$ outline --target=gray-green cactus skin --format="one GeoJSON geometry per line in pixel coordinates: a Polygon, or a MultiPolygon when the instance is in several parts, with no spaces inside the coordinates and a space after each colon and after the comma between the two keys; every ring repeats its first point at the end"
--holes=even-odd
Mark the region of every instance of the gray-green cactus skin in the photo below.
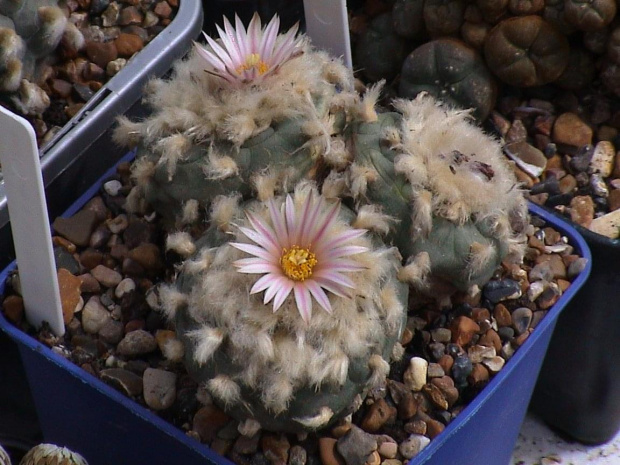
{"type": "MultiPolygon", "coordinates": [[[[368,314],[360,307],[358,312],[360,321],[346,322],[347,336],[356,337],[355,330],[360,325],[377,325],[363,345],[367,346],[366,356],[349,359],[346,381],[341,386],[326,381],[319,387],[310,383],[297,387],[285,410],[275,413],[266,406],[261,398],[260,389],[248,386],[238,379],[250,368],[251,360],[250,354],[236,363],[229,354],[236,349],[230,346],[235,343],[226,337],[207,363],[198,363],[195,358],[195,351],[188,349],[195,346],[196,340],[190,335],[205,325],[218,328],[217,317],[205,317],[220,314],[215,305],[203,298],[201,302],[210,308],[203,307],[199,310],[189,308],[187,303],[177,308],[174,318],[176,332],[186,348],[184,361],[188,371],[195,380],[208,386],[208,382],[218,376],[225,376],[236,381],[240,389],[240,402],[223,402],[214,394],[214,400],[228,413],[239,421],[250,419],[258,422],[261,428],[271,431],[294,432],[310,431],[328,426],[359,408],[361,400],[370,388],[373,375],[372,356],[380,355],[385,362],[393,357],[395,347],[405,326],[409,286],[397,278],[401,257],[394,247],[385,256],[389,270],[378,287],[394,286],[397,304],[402,310],[396,325],[387,323],[383,317],[377,319],[377,314],[368,314]]],[[[231,238],[230,234],[224,234],[215,227],[210,227],[196,243],[196,253],[190,259],[200,256],[203,251],[220,249],[227,246],[226,242],[231,238]]],[[[180,272],[175,283],[176,290],[186,296],[200,289],[204,273],[180,272]]],[[[340,211],[340,218],[347,222],[351,221],[356,215],[344,205],[340,211]]],[[[327,335],[308,344],[308,350],[323,351],[315,344],[329,344],[327,335]]],[[[381,239],[374,234],[371,239],[374,245],[385,248],[381,239]]],[[[266,365],[260,370],[261,375],[269,376],[270,365],[266,365]]],[[[292,333],[287,335],[278,335],[279,339],[296,338],[292,333]]],[[[340,346],[343,339],[333,338],[333,343],[340,346]]],[[[248,310],[252,311],[251,305],[264,305],[250,302],[251,298],[248,302],[248,310]]],[[[241,275],[233,271],[230,278],[241,275]]],[[[283,326],[278,331],[291,331],[283,326]]],[[[239,310],[239,322],[244,310],[239,310]]],[[[317,308],[314,312],[324,312],[317,308]]],[[[308,325],[313,326],[312,318],[308,325]]],[[[256,301],[263,300],[261,295],[256,301]]]]}
{"type": "Polygon", "coordinates": [[[137,157],[152,161],[156,165],[154,173],[144,188],[146,199],[170,224],[179,213],[180,206],[190,200],[196,200],[206,208],[217,195],[226,195],[236,192],[247,198],[252,190],[252,176],[268,169],[286,179],[292,185],[302,178],[312,178],[319,166],[311,146],[304,146],[311,138],[303,132],[302,127],[306,121],[302,118],[292,118],[276,123],[248,140],[237,151],[231,144],[224,141],[217,142],[213,145],[207,143],[191,146],[190,151],[177,162],[174,174],[170,176],[166,164],[156,164],[159,156],[143,147],[138,150],[137,157]],[[236,164],[237,174],[218,179],[209,178],[204,169],[208,154],[211,149],[227,154],[236,164]]]}
{"type": "Polygon", "coordinates": [[[43,105],[34,105],[27,102],[27,98],[21,95],[28,92],[24,87],[23,79],[34,85],[40,85],[40,63],[56,49],[61,39],[67,24],[67,19],[64,13],[58,6],[58,0],[0,0],[0,99],[13,104],[21,113],[29,114],[38,113],[43,105]]]}
{"type": "MultiPolygon", "coordinates": [[[[427,253],[430,267],[427,284],[435,283],[444,289],[446,284],[452,289],[467,291],[475,285],[480,286],[486,284],[509,251],[512,235],[497,232],[490,218],[478,218],[477,211],[472,211],[466,221],[453,221],[433,212],[431,229],[425,234],[418,232],[419,225],[414,224],[414,206],[421,191],[421,186],[414,186],[404,174],[398,172],[394,161],[401,152],[386,140],[384,135],[401,127],[404,116],[399,113],[380,113],[376,122],[353,123],[348,129],[355,152],[355,163],[376,173],[368,182],[365,192],[359,202],[379,205],[384,212],[397,220],[386,240],[397,246],[406,261],[410,261],[423,252],[427,253]],[[474,247],[491,251],[478,266],[471,266],[474,247]]],[[[516,188],[514,194],[517,204],[522,195],[516,188]]],[[[508,223],[513,212],[504,212],[508,223]]],[[[446,157],[446,164],[451,161],[446,157]]]]}

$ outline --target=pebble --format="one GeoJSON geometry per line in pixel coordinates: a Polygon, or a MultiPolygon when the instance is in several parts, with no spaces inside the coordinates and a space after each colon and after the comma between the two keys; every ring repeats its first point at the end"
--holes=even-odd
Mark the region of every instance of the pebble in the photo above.
{"type": "Polygon", "coordinates": [[[577,147],[581,147],[592,143],[593,131],[579,116],[571,112],[567,112],[558,116],[553,126],[552,137],[555,142],[577,147]]]}
{"type": "Polygon", "coordinates": [[[112,196],[118,196],[123,186],[121,182],[117,180],[111,180],[109,181],[104,183],[103,186],[104,191],[108,194],[112,196]]]}
{"type": "Polygon", "coordinates": [[[456,385],[465,385],[467,382],[467,378],[470,374],[473,368],[472,363],[467,356],[458,356],[454,359],[454,363],[451,370],[452,376],[456,385]]]}
{"type": "Polygon", "coordinates": [[[215,438],[218,431],[222,428],[230,421],[230,417],[218,407],[213,404],[208,404],[198,409],[198,411],[194,414],[192,422],[192,430],[198,434],[203,443],[210,444],[215,438]]]}
{"type": "Polygon", "coordinates": [[[570,217],[573,222],[588,229],[594,218],[594,202],[590,196],[575,196],[570,203],[570,217]]]}
{"type": "Polygon", "coordinates": [[[521,287],[519,282],[511,279],[502,279],[498,280],[493,280],[486,284],[483,289],[483,296],[488,299],[492,303],[496,303],[510,299],[515,299],[521,296],[521,287]]]}
{"type": "Polygon", "coordinates": [[[107,267],[103,265],[98,265],[90,271],[93,277],[104,286],[110,288],[114,287],[120,284],[123,278],[120,273],[107,267]]]}
{"type": "Polygon", "coordinates": [[[98,66],[104,69],[112,61],[118,59],[118,53],[113,42],[101,42],[87,41],[86,44],[85,50],[89,60],[90,60],[98,66]]]}
{"type": "Polygon", "coordinates": [[[112,77],[119,73],[127,64],[127,60],[124,58],[117,58],[110,61],[105,65],[105,72],[108,77],[112,77]]]}
{"type": "Polygon", "coordinates": [[[264,455],[272,464],[284,464],[288,462],[290,446],[290,444],[286,436],[282,434],[277,435],[275,434],[265,433],[260,439],[260,445],[264,455]]]}
{"type": "Polygon", "coordinates": [[[81,280],[64,268],[62,268],[57,271],[57,275],[64,323],[68,324],[71,320],[78,307],[82,301],[81,292],[81,280]]]}
{"type": "Polygon", "coordinates": [[[133,6],[128,6],[130,7],[123,8],[120,13],[119,17],[118,24],[122,26],[137,25],[142,24],[143,17],[142,13],[137,8],[133,6]]]}
{"type": "Polygon", "coordinates": [[[615,210],[592,220],[590,224],[589,229],[596,233],[611,239],[617,239],[620,235],[620,210],[615,210]]]}
{"type": "Polygon", "coordinates": [[[139,376],[132,372],[121,368],[108,368],[110,369],[105,369],[100,372],[100,379],[126,395],[130,397],[139,396],[143,391],[143,381],[141,376],[139,376]]]}
{"type": "Polygon", "coordinates": [[[403,383],[412,391],[419,392],[426,383],[427,378],[428,362],[424,358],[418,357],[412,357],[410,360],[409,365],[403,376],[403,383]]]}
{"type": "Polygon", "coordinates": [[[129,58],[139,51],[144,47],[144,43],[141,37],[134,34],[120,33],[118,37],[114,40],[114,44],[117,50],[119,56],[125,58],[129,58]]]}
{"type": "Polygon", "coordinates": [[[386,402],[385,399],[380,398],[373,403],[368,410],[360,425],[363,430],[372,433],[376,432],[382,428],[387,422],[396,418],[397,414],[397,409],[386,402]]]}
{"type": "Polygon", "coordinates": [[[596,144],[592,158],[590,162],[590,171],[599,174],[603,177],[609,177],[612,173],[614,166],[616,152],[613,143],[609,141],[601,141],[596,144]]]}
{"type": "Polygon", "coordinates": [[[110,319],[101,328],[98,333],[99,336],[102,341],[108,344],[118,344],[122,339],[124,335],[124,327],[121,322],[110,319]]]}
{"type": "Polygon", "coordinates": [[[295,445],[290,449],[289,454],[288,465],[306,465],[307,461],[307,452],[305,448],[300,445],[295,445]]]}
{"type": "Polygon", "coordinates": [[[155,244],[149,243],[143,243],[134,248],[129,251],[129,257],[147,270],[155,272],[161,269],[163,265],[160,256],[160,249],[155,244]]]}
{"type": "Polygon", "coordinates": [[[322,465],[346,465],[346,463],[337,451],[336,448],[337,440],[329,437],[322,437],[318,439],[319,449],[319,453],[322,465]]]}
{"type": "Polygon", "coordinates": [[[133,292],[136,288],[136,284],[134,280],[130,278],[124,278],[119,282],[114,291],[115,297],[118,299],[120,299],[127,294],[133,292]]]}
{"type": "Polygon", "coordinates": [[[176,398],[176,385],[177,375],[171,372],[159,369],[152,368],[148,368],[144,371],[143,378],[143,388],[144,400],[149,407],[155,410],[164,410],[172,406],[176,398]]]}
{"type": "Polygon", "coordinates": [[[496,374],[505,366],[505,361],[503,357],[499,356],[493,356],[495,357],[485,358],[481,363],[488,369],[491,374],[496,374]]]}
{"type": "Polygon", "coordinates": [[[107,323],[111,321],[111,317],[109,311],[102,305],[99,296],[92,296],[86,303],[82,312],[82,326],[85,332],[92,334],[97,334],[107,323]]]}
{"type": "Polygon", "coordinates": [[[336,445],[336,449],[345,461],[347,465],[364,465],[372,452],[377,449],[377,442],[373,435],[367,433],[358,427],[353,425],[349,432],[337,441],[336,445]]]}
{"type": "Polygon", "coordinates": [[[157,347],[157,343],[154,337],[148,332],[140,329],[127,333],[118,345],[117,350],[122,356],[133,357],[149,353],[155,351],[157,347]]]}
{"type": "Polygon", "coordinates": [[[539,177],[543,172],[547,164],[547,159],[541,151],[524,141],[520,141],[504,145],[504,153],[512,160],[516,163],[518,167],[532,177],[539,177]]]}
{"type": "Polygon", "coordinates": [[[453,342],[461,346],[467,345],[480,330],[480,326],[474,321],[472,319],[465,316],[459,316],[451,323],[450,327],[452,334],[452,342],[453,342]]]}
{"type": "Polygon", "coordinates": [[[56,234],[58,234],[74,244],[83,247],[89,245],[90,237],[98,221],[97,216],[91,211],[87,210],[83,210],[68,218],[59,217],[54,221],[52,226],[56,234]]]}
{"type": "Polygon", "coordinates": [[[387,440],[380,443],[377,450],[380,456],[386,459],[391,459],[396,458],[398,451],[398,445],[395,441],[391,440],[387,440]]]}
{"type": "Polygon", "coordinates": [[[404,458],[408,460],[414,457],[430,443],[430,439],[425,436],[418,434],[412,434],[404,441],[399,445],[399,452],[404,458]]]}
{"type": "Polygon", "coordinates": [[[2,305],[3,313],[6,318],[11,322],[17,325],[21,320],[24,314],[24,306],[23,297],[16,295],[9,295],[3,300],[2,305]]]}

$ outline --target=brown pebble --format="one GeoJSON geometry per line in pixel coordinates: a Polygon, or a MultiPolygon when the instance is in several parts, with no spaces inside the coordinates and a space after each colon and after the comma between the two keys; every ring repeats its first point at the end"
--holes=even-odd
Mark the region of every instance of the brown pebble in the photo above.
{"type": "Polygon", "coordinates": [[[118,53],[113,42],[101,42],[87,41],[85,50],[88,57],[91,61],[104,70],[108,63],[118,58],[118,53]]]}
{"type": "Polygon", "coordinates": [[[472,371],[467,379],[469,384],[474,386],[478,386],[485,383],[489,380],[489,373],[486,367],[485,367],[480,363],[474,363],[473,366],[472,371]]]}
{"type": "Polygon", "coordinates": [[[103,262],[103,253],[99,251],[92,248],[88,248],[81,252],[79,256],[79,260],[81,265],[87,270],[91,270],[103,262]]]}
{"type": "Polygon", "coordinates": [[[319,447],[319,453],[322,465],[346,465],[346,463],[342,457],[337,451],[336,448],[337,440],[329,437],[322,437],[318,439],[319,447]]]}
{"type": "Polygon", "coordinates": [[[165,1],[161,1],[156,4],[154,9],[153,10],[153,11],[158,17],[166,19],[170,17],[172,10],[171,6],[165,1]]]}
{"type": "Polygon", "coordinates": [[[400,400],[397,406],[398,414],[398,418],[402,420],[408,420],[414,416],[417,412],[418,404],[411,392],[406,392],[400,400]]]}
{"type": "Polygon", "coordinates": [[[571,146],[580,147],[592,143],[593,131],[579,116],[570,112],[559,115],[554,124],[552,134],[554,142],[571,146]]]}
{"type": "Polygon", "coordinates": [[[433,405],[438,408],[442,410],[448,410],[448,402],[440,388],[434,384],[428,383],[423,387],[423,391],[427,396],[433,405]]]}
{"type": "Polygon", "coordinates": [[[72,84],[69,82],[62,79],[52,79],[50,83],[50,89],[53,95],[62,98],[66,98],[70,96],[72,91],[72,84]]]}
{"type": "Polygon", "coordinates": [[[75,253],[77,249],[75,245],[71,242],[60,236],[53,236],[52,238],[52,242],[54,246],[58,246],[62,247],[68,252],[72,254],[74,254],[75,253]]]}
{"type": "Polygon", "coordinates": [[[616,190],[611,190],[608,197],[608,203],[609,209],[610,211],[614,211],[620,209],[620,189],[614,189],[616,190]]]}
{"type": "Polygon", "coordinates": [[[577,187],[577,182],[574,176],[569,173],[560,179],[559,184],[559,188],[561,193],[565,194],[572,193],[577,187]]]}
{"type": "Polygon", "coordinates": [[[412,434],[416,434],[425,435],[427,430],[427,425],[423,420],[417,419],[412,421],[405,424],[403,428],[407,433],[412,434]]]}
{"type": "Polygon", "coordinates": [[[65,113],[68,118],[72,118],[83,108],[84,104],[83,102],[78,102],[80,103],[75,103],[68,105],[65,109],[65,113]]]}
{"type": "Polygon", "coordinates": [[[484,346],[491,347],[495,348],[496,352],[499,353],[502,346],[501,339],[497,332],[492,329],[490,329],[485,332],[485,334],[479,339],[478,344],[484,346]]]}
{"type": "Polygon", "coordinates": [[[68,218],[59,217],[54,221],[53,226],[55,233],[60,235],[77,246],[87,246],[89,243],[90,237],[98,221],[95,214],[91,211],[86,210],[82,210],[68,218]]]}
{"type": "Polygon", "coordinates": [[[89,62],[84,68],[82,72],[82,77],[87,81],[93,81],[91,80],[99,81],[105,79],[105,71],[103,68],[92,62],[89,62]]]}
{"type": "Polygon", "coordinates": [[[336,425],[332,428],[331,433],[335,438],[338,438],[342,437],[351,430],[352,425],[351,423],[346,421],[342,421],[342,422],[336,425]]]}
{"type": "Polygon", "coordinates": [[[447,354],[443,354],[438,361],[438,363],[443,369],[445,373],[450,373],[451,369],[453,365],[454,361],[453,357],[447,354]]]}
{"type": "Polygon", "coordinates": [[[192,425],[192,430],[198,433],[202,442],[208,444],[212,442],[216,436],[217,432],[222,428],[230,421],[230,417],[223,411],[215,405],[207,405],[200,408],[194,415],[192,425]]]}
{"type": "Polygon", "coordinates": [[[74,313],[81,298],[81,280],[64,268],[60,268],[57,273],[59,286],[61,303],[63,315],[63,320],[65,324],[69,323],[73,317],[74,313]]]}
{"type": "Polygon", "coordinates": [[[82,293],[101,293],[101,285],[90,273],[86,273],[78,276],[81,282],[81,285],[80,289],[82,293]]]}
{"type": "Polygon", "coordinates": [[[452,334],[452,342],[462,346],[467,345],[472,339],[474,335],[480,331],[479,325],[471,319],[465,316],[460,316],[453,320],[450,327],[452,334]]]}
{"type": "Polygon", "coordinates": [[[145,321],[142,319],[135,319],[127,322],[124,328],[124,333],[126,334],[130,333],[134,331],[143,330],[145,329],[146,325],[145,321]]]}
{"type": "Polygon", "coordinates": [[[288,459],[290,447],[290,443],[285,435],[279,435],[264,433],[259,441],[264,454],[269,461],[274,464],[280,461],[286,463],[288,459]]]}
{"type": "Polygon", "coordinates": [[[413,333],[409,328],[405,327],[402,334],[400,341],[401,345],[406,346],[413,338],[413,333]]]}
{"type": "Polygon", "coordinates": [[[381,461],[381,457],[379,453],[377,451],[373,451],[369,456],[365,464],[366,465],[380,465],[381,461]]]}
{"type": "Polygon", "coordinates": [[[130,7],[123,8],[120,13],[119,16],[118,24],[122,26],[136,25],[140,25],[143,20],[143,16],[141,12],[134,6],[128,6],[130,7]]]}
{"type": "Polygon", "coordinates": [[[590,225],[594,217],[594,202],[590,196],[575,196],[570,203],[570,215],[573,222],[583,227],[588,228],[590,225]]]}
{"type": "Polygon", "coordinates": [[[360,427],[364,430],[371,433],[377,432],[378,430],[390,420],[396,418],[397,414],[397,409],[391,406],[383,399],[378,399],[375,403],[371,405],[367,413],[361,423],[360,427]]]}
{"type": "Polygon", "coordinates": [[[442,423],[438,421],[433,419],[430,419],[425,422],[427,426],[427,430],[426,435],[427,436],[431,439],[433,439],[441,433],[445,428],[445,427],[442,423]]]}
{"type": "Polygon", "coordinates": [[[432,379],[430,383],[439,388],[443,394],[450,407],[455,404],[459,397],[459,391],[455,386],[452,378],[448,376],[444,376],[444,377],[432,379]]]}
{"type": "Polygon", "coordinates": [[[129,257],[147,270],[155,272],[159,270],[163,265],[160,256],[160,250],[155,244],[149,243],[145,243],[137,246],[129,252],[129,257]]]}
{"type": "Polygon", "coordinates": [[[16,295],[8,295],[4,300],[2,304],[4,316],[11,322],[15,324],[19,324],[23,318],[24,312],[24,308],[23,297],[16,295]]]}
{"type": "Polygon", "coordinates": [[[132,56],[139,51],[144,47],[144,43],[142,39],[138,36],[133,34],[121,33],[114,41],[114,43],[118,53],[118,56],[128,58],[132,56]]]}
{"type": "Polygon", "coordinates": [[[488,309],[484,308],[473,308],[472,311],[472,318],[475,322],[479,324],[484,321],[490,319],[490,313],[488,309]]]}

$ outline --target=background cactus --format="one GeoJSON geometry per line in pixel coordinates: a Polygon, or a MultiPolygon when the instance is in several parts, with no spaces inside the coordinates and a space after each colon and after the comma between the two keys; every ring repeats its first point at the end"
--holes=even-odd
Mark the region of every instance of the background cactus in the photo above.
{"type": "Polygon", "coordinates": [[[58,6],[56,0],[0,0],[0,99],[24,115],[32,115],[41,114],[49,104],[49,97],[40,87],[46,79],[44,63],[52,58],[52,54],[65,34],[74,42],[83,45],[83,38],[75,26],[67,20],[65,13],[58,6]]]}
{"type": "MultiPolygon", "coordinates": [[[[348,247],[364,247],[365,251],[349,256],[360,268],[355,273],[347,273],[353,284],[348,297],[329,291],[330,311],[319,308],[310,316],[302,318],[291,294],[277,307],[264,303],[262,296],[249,293],[249,289],[258,283],[254,275],[238,271],[237,261],[248,255],[226,242],[232,235],[225,237],[212,230],[196,243],[196,253],[184,263],[175,285],[161,292],[167,315],[175,321],[176,329],[186,348],[186,366],[193,377],[204,384],[221,406],[236,418],[272,431],[304,431],[324,427],[356,410],[367,390],[383,382],[389,370],[388,360],[402,355],[402,347],[397,343],[405,323],[408,286],[397,279],[401,256],[395,249],[385,247],[377,236],[365,235],[346,242],[348,247]]],[[[265,203],[252,201],[236,209],[229,226],[240,242],[247,243],[242,228],[255,226],[258,219],[275,231],[279,231],[265,203]],[[244,220],[242,209],[249,212],[244,220]]],[[[332,225],[326,228],[322,239],[310,239],[317,248],[350,228],[357,221],[354,213],[342,207],[332,225]]],[[[303,211],[309,196],[317,196],[315,189],[303,183],[296,190],[293,198],[297,221],[305,223],[303,211]]],[[[278,211],[284,200],[281,196],[274,204],[278,211]]],[[[324,207],[332,211],[332,205],[325,202],[324,207]]],[[[305,227],[315,227],[310,221],[305,227]]],[[[317,250],[319,264],[322,258],[317,250]]],[[[292,219],[287,215],[286,224],[292,219]]]]}
{"type": "Polygon", "coordinates": [[[377,121],[351,125],[352,145],[358,148],[354,162],[347,170],[351,195],[361,204],[376,204],[388,215],[397,219],[398,223],[392,230],[391,238],[409,264],[403,272],[416,287],[438,295],[450,294],[456,289],[465,291],[476,285],[481,286],[489,280],[500,263],[511,252],[522,257],[522,243],[518,240],[527,223],[527,207],[510,168],[505,160],[498,142],[487,136],[469,120],[468,113],[443,106],[429,95],[421,94],[413,101],[400,100],[394,103],[399,112],[379,114],[377,121]]]}

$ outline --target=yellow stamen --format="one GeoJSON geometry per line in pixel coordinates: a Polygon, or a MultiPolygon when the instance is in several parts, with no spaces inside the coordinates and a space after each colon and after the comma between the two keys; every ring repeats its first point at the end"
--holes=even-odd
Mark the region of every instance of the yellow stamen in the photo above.
{"type": "Polygon", "coordinates": [[[314,267],[317,265],[316,255],[306,248],[301,248],[295,245],[288,249],[284,248],[281,257],[280,262],[283,272],[291,279],[297,281],[303,281],[311,276],[314,267]]]}
{"type": "Polygon", "coordinates": [[[253,68],[257,69],[259,75],[263,75],[269,70],[269,66],[265,62],[261,60],[260,54],[256,53],[252,53],[246,57],[245,63],[239,66],[236,70],[238,74],[240,74],[253,68]]]}

